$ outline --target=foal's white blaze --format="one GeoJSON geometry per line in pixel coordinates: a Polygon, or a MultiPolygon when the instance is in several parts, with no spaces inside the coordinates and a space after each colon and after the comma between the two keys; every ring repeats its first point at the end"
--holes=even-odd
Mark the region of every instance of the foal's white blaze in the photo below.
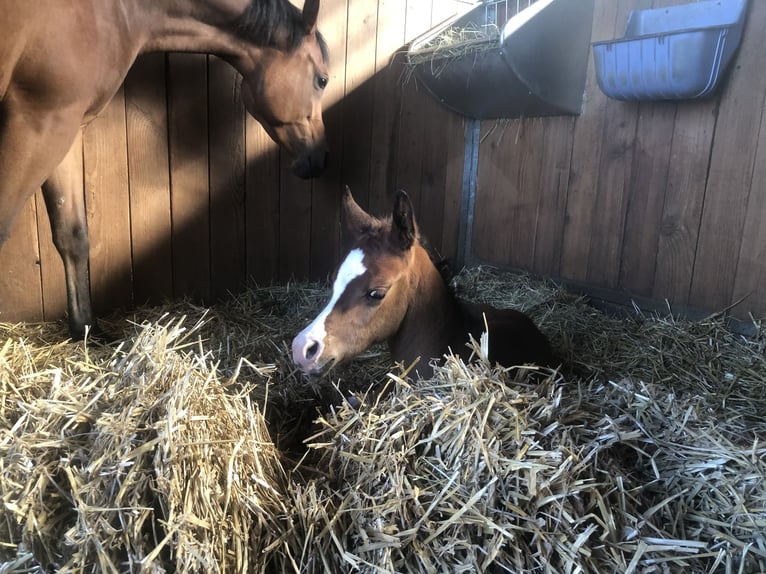
{"type": "Polygon", "coordinates": [[[363,263],[364,253],[361,249],[357,248],[349,252],[339,269],[333,285],[332,297],[326,306],[316,318],[303,330],[295,338],[292,345],[294,362],[305,368],[309,367],[321,355],[321,351],[310,359],[306,357],[306,350],[316,343],[323,349],[326,334],[325,321],[348,286],[355,278],[360,276],[367,270],[363,263]]]}

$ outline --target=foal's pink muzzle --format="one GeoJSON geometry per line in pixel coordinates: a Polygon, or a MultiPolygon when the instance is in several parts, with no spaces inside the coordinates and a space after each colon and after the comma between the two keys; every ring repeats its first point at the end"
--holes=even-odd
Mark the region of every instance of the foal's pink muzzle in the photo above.
{"type": "Polygon", "coordinates": [[[292,347],[293,361],[304,373],[312,375],[322,374],[333,360],[323,360],[322,356],[324,349],[324,344],[320,339],[313,337],[306,329],[293,338],[292,347]]]}

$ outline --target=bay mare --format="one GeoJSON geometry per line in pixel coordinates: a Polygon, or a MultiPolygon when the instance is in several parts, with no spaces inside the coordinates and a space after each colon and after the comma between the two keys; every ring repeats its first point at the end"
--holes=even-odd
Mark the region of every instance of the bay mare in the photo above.
{"type": "Polygon", "coordinates": [[[77,153],[81,145],[80,130],[100,112],[115,94],[139,53],[159,51],[200,52],[215,54],[230,63],[242,76],[242,99],[247,109],[277,143],[293,157],[292,172],[303,178],[318,176],[326,165],[326,148],[321,98],[328,81],[327,47],[316,26],[320,0],[306,0],[302,10],[283,0],[3,0],[0,16],[0,248],[11,232],[12,224],[27,200],[42,186],[55,245],[64,263],[70,334],[83,338],[87,327],[97,327],[91,303],[88,263],[89,246],[83,188],[76,185],[77,153]]]}

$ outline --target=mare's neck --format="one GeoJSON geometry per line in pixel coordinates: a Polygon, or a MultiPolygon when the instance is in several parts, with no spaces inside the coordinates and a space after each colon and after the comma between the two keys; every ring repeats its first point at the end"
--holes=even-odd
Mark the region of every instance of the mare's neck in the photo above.
{"type": "Polygon", "coordinates": [[[238,69],[252,67],[252,44],[248,44],[234,34],[233,23],[243,15],[249,4],[249,0],[222,0],[215,2],[201,2],[189,0],[178,2],[162,0],[153,3],[139,3],[140,9],[146,12],[148,16],[150,34],[140,52],[168,51],[173,52],[199,52],[215,54],[233,63],[238,69]]]}
{"type": "MultiPolygon", "coordinates": [[[[422,358],[416,369],[425,377],[431,376],[431,369],[428,365],[429,359],[442,357],[459,338],[460,334],[464,332],[462,315],[458,302],[424,248],[416,244],[414,267],[417,271],[412,275],[409,303],[404,319],[399,329],[389,341],[389,346],[393,359],[408,366],[419,357],[422,358]]],[[[451,348],[456,353],[460,353],[462,348],[451,348]]]]}

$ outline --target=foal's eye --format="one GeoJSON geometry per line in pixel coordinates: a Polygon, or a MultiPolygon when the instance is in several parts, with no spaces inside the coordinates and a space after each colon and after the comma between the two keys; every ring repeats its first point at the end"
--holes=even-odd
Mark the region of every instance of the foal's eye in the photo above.
{"type": "Polygon", "coordinates": [[[366,294],[367,298],[377,301],[382,300],[385,296],[385,290],[381,289],[371,289],[366,294]]]}
{"type": "Polygon", "coordinates": [[[325,76],[317,76],[316,82],[319,89],[324,90],[326,87],[328,83],[328,78],[325,76]]]}

